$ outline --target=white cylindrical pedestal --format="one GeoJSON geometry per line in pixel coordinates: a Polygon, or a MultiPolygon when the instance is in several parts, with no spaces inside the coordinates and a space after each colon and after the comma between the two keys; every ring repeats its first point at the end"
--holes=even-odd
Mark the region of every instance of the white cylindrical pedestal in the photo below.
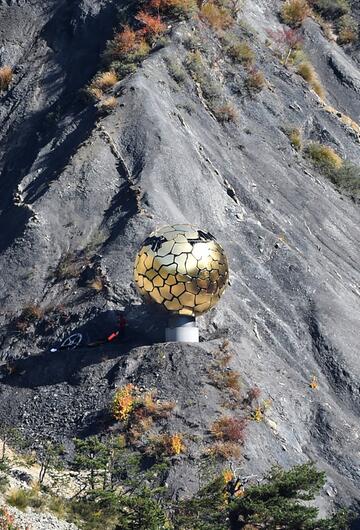
{"type": "Polygon", "coordinates": [[[196,322],[194,317],[187,316],[181,315],[177,315],[169,319],[169,325],[166,329],[165,333],[165,337],[167,342],[199,342],[199,331],[196,326],[196,322]]]}

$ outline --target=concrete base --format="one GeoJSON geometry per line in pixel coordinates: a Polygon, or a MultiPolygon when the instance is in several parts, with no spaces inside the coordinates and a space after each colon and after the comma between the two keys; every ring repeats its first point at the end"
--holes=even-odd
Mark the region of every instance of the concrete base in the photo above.
{"type": "Polygon", "coordinates": [[[169,319],[169,325],[166,329],[165,333],[165,337],[167,342],[199,342],[199,331],[196,325],[195,317],[191,317],[182,315],[177,315],[169,319]]]}

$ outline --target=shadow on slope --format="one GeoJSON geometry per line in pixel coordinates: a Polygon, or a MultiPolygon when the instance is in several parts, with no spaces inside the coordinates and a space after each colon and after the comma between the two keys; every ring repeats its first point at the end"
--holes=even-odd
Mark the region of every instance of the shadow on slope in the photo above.
{"type": "MultiPolygon", "coordinates": [[[[22,234],[25,225],[31,215],[29,211],[21,210],[13,204],[13,195],[21,179],[29,173],[41,150],[55,138],[58,138],[57,146],[39,160],[39,167],[44,168],[25,190],[26,202],[32,203],[46,191],[48,184],[53,181],[66,165],[81,143],[87,139],[94,126],[96,118],[96,109],[86,109],[75,129],[66,134],[67,123],[60,130],[59,123],[64,117],[75,117],[85,106],[80,100],[78,90],[85,86],[97,70],[101,54],[107,41],[111,37],[116,17],[116,9],[115,2],[111,2],[101,8],[97,14],[92,16],[85,16],[77,4],[62,4],[37,37],[44,40],[53,53],[50,60],[44,65],[45,77],[36,81],[42,85],[43,99],[53,103],[37,110],[30,109],[18,125],[14,124],[7,135],[3,149],[6,154],[2,176],[2,197],[0,203],[0,224],[8,227],[0,239],[0,251],[6,250],[13,241],[22,234]],[[66,133],[65,141],[59,140],[66,133]]],[[[31,83],[36,67],[28,69],[30,79],[26,79],[26,84],[18,86],[20,95],[31,83]]]]}
{"type": "Polygon", "coordinates": [[[8,362],[0,367],[0,385],[4,385],[22,388],[34,388],[53,385],[66,382],[73,386],[79,384],[81,370],[88,366],[99,364],[105,361],[126,355],[129,351],[140,346],[149,345],[162,340],[161,324],[162,318],[154,318],[154,309],[149,310],[146,306],[139,306],[137,318],[131,315],[131,322],[124,331],[120,330],[119,337],[112,342],[106,342],[107,337],[119,329],[118,320],[121,315],[127,315],[127,311],[123,312],[111,310],[103,312],[68,333],[62,340],[49,345],[49,349],[40,354],[8,362]],[[65,338],[74,334],[82,334],[83,340],[79,347],[74,349],[61,349],[52,353],[51,348],[58,348],[65,338]]]}

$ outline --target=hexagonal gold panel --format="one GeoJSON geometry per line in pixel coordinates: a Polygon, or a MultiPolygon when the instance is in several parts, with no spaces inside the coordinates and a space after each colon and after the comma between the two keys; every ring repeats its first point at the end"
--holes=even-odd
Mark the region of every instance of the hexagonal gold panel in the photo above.
{"type": "Polygon", "coordinates": [[[222,248],[209,233],[202,231],[191,225],[179,224],[164,227],[153,232],[144,242],[135,260],[134,269],[134,279],[137,289],[145,299],[154,301],[173,313],[194,316],[201,314],[213,307],[219,300],[228,283],[228,266],[226,257],[222,248]]]}

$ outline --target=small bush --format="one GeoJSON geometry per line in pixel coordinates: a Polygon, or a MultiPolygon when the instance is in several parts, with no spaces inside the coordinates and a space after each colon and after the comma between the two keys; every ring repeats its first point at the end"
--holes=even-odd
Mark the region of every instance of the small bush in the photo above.
{"type": "Polygon", "coordinates": [[[151,416],[157,419],[162,418],[166,418],[173,411],[175,407],[175,403],[170,401],[155,401],[155,396],[154,392],[148,392],[141,398],[140,409],[138,410],[142,410],[146,416],[151,416]]]}
{"type": "Polygon", "coordinates": [[[226,459],[239,459],[241,455],[241,448],[239,444],[234,442],[225,441],[218,441],[211,445],[208,451],[211,455],[226,459]]]}
{"type": "Polygon", "coordinates": [[[284,65],[287,65],[289,61],[294,62],[295,60],[295,56],[301,51],[303,43],[303,38],[298,29],[286,28],[282,27],[282,28],[275,31],[273,30],[268,30],[267,32],[269,36],[276,44],[280,53],[281,59],[284,65]]]}
{"type": "Polygon", "coordinates": [[[114,85],[115,85],[118,80],[117,76],[114,70],[110,70],[102,73],[97,76],[96,77],[93,81],[91,85],[91,87],[93,87],[102,90],[106,90],[110,88],[114,85]]]}
{"type": "Polygon", "coordinates": [[[222,370],[227,367],[228,367],[231,360],[234,356],[234,352],[230,351],[229,350],[229,342],[226,338],[223,342],[219,347],[218,349],[214,351],[215,364],[222,370]]]}
{"type": "Polygon", "coordinates": [[[200,11],[200,18],[209,24],[213,29],[218,30],[224,30],[232,26],[233,20],[229,12],[226,8],[217,6],[217,5],[211,2],[203,4],[200,11]]]}
{"type": "Polygon", "coordinates": [[[115,394],[112,405],[113,415],[115,419],[120,421],[124,421],[128,419],[135,406],[134,387],[135,386],[130,383],[121,388],[118,389],[115,394]]]}
{"type": "Polygon", "coordinates": [[[337,26],[338,33],[338,37],[337,41],[339,45],[353,44],[357,42],[359,34],[359,27],[355,19],[349,15],[343,15],[339,20],[337,26]]]}
{"type": "Polygon", "coordinates": [[[308,61],[303,61],[298,65],[297,72],[304,80],[308,82],[311,87],[320,98],[323,98],[325,94],[324,88],[323,88],[315,70],[312,64],[308,61]]]}
{"type": "Polygon", "coordinates": [[[51,495],[47,503],[47,508],[60,519],[64,519],[66,517],[68,508],[68,499],[65,500],[65,499],[51,495]]]}
{"type": "Polygon", "coordinates": [[[215,369],[210,371],[210,376],[212,381],[216,387],[220,390],[228,390],[233,391],[236,393],[240,392],[239,372],[231,369],[229,370],[226,369],[220,370],[215,369]]]}
{"type": "Polygon", "coordinates": [[[340,169],[343,164],[343,160],[331,147],[318,143],[314,142],[309,144],[306,149],[306,153],[316,167],[325,172],[331,172],[340,169]]]}
{"type": "Polygon", "coordinates": [[[246,79],[245,80],[245,85],[248,90],[250,94],[253,94],[261,92],[265,86],[266,82],[264,75],[261,71],[255,68],[249,72],[249,73],[246,79]]]}
{"type": "Polygon", "coordinates": [[[241,12],[243,11],[245,3],[245,0],[222,0],[221,2],[230,12],[233,18],[236,19],[241,12]]]}
{"type": "Polygon", "coordinates": [[[39,306],[35,304],[29,304],[23,308],[22,313],[16,321],[16,329],[24,333],[28,329],[31,324],[35,323],[43,318],[44,314],[44,310],[39,306]]]}
{"type": "Polygon", "coordinates": [[[334,184],[342,191],[355,199],[360,199],[360,167],[354,164],[348,162],[344,162],[340,168],[336,170],[326,174],[326,175],[331,181],[334,184]]]}
{"type": "Polygon", "coordinates": [[[350,13],[350,6],[348,0],[310,0],[311,6],[316,10],[323,16],[328,19],[332,20],[340,17],[343,15],[350,13]]]}
{"type": "Polygon", "coordinates": [[[360,167],[350,162],[344,161],[342,159],[331,147],[317,143],[312,143],[307,147],[306,152],[316,168],[318,169],[342,192],[356,200],[360,199],[360,167]]]}
{"type": "Polygon", "coordinates": [[[302,146],[302,137],[300,129],[299,129],[295,127],[291,127],[291,128],[285,130],[285,132],[289,139],[292,146],[297,150],[301,150],[302,146]]]}
{"type": "Polygon", "coordinates": [[[117,420],[122,421],[126,421],[131,428],[129,432],[130,436],[134,439],[139,439],[143,432],[150,429],[154,421],[168,417],[175,407],[175,403],[170,401],[155,399],[156,391],[140,392],[133,384],[128,384],[117,390],[113,399],[112,406],[113,417],[117,420]]]}
{"type": "Polygon", "coordinates": [[[142,32],[132,30],[129,26],[125,26],[123,30],[117,34],[115,36],[113,40],[109,42],[105,56],[112,61],[120,61],[121,64],[124,61],[131,64],[140,62],[143,58],[147,56],[150,50],[150,46],[146,41],[142,32]]]}
{"type": "MultiPolygon", "coordinates": [[[[95,278],[90,281],[87,285],[92,289],[99,292],[103,290],[105,286],[103,278],[100,276],[96,276],[95,278]]],[[[103,104],[106,104],[107,101],[110,100],[110,106],[107,108],[110,110],[116,107],[117,103],[116,98],[114,98],[110,97],[110,98],[105,99],[103,104]],[[111,99],[115,99],[115,103],[112,105],[111,99]]]]}
{"type": "Polygon", "coordinates": [[[150,39],[152,41],[156,40],[158,37],[164,33],[166,29],[166,25],[161,21],[160,16],[153,16],[145,11],[140,11],[135,18],[145,26],[145,33],[150,39]]]}
{"type": "Polygon", "coordinates": [[[334,32],[333,22],[324,19],[320,14],[316,13],[314,13],[314,19],[320,26],[327,40],[334,42],[336,41],[336,36],[334,32]]]}
{"type": "Polygon", "coordinates": [[[211,428],[212,435],[216,438],[220,438],[222,441],[229,442],[236,442],[240,444],[244,444],[245,434],[245,429],[247,424],[246,420],[242,418],[230,417],[225,416],[214,422],[211,428]]]}
{"type": "Polygon", "coordinates": [[[302,62],[299,66],[297,70],[297,73],[305,80],[309,83],[312,83],[316,76],[316,73],[314,68],[310,62],[302,62]]]}
{"type": "Polygon", "coordinates": [[[193,79],[200,83],[204,76],[204,67],[201,54],[199,50],[195,50],[190,52],[187,54],[185,64],[193,79]]]}
{"type": "Polygon", "coordinates": [[[197,11],[197,4],[196,0],[163,0],[159,2],[159,0],[154,0],[149,4],[155,6],[156,8],[156,4],[160,4],[159,7],[161,11],[168,15],[173,16],[177,18],[189,18],[194,15],[197,11]]]}
{"type": "Polygon", "coordinates": [[[135,51],[138,46],[139,42],[139,38],[137,33],[127,25],[126,25],[122,31],[117,34],[111,44],[114,54],[120,56],[126,55],[135,51]]]}
{"type": "Polygon", "coordinates": [[[318,388],[319,385],[317,377],[314,375],[311,380],[309,384],[309,387],[313,390],[319,389],[318,388]]]}
{"type": "Polygon", "coordinates": [[[257,405],[254,410],[251,417],[254,421],[259,422],[261,422],[264,418],[264,412],[261,406],[259,405],[257,405]]]}
{"type": "Polygon", "coordinates": [[[173,59],[168,57],[167,59],[166,57],[166,62],[169,74],[178,84],[180,84],[184,82],[186,78],[186,72],[181,63],[173,59]]]}
{"type": "Polygon", "coordinates": [[[175,456],[180,454],[185,451],[185,446],[183,440],[183,435],[180,433],[175,433],[173,434],[164,434],[151,437],[148,440],[148,444],[145,451],[148,454],[152,456],[157,456],[157,457],[165,455],[170,456],[175,456]]]}
{"type": "Polygon", "coordinates": [[[237,121],[238,115],[237,109],[230,103],[226,103],[222,105],[218,107],[217,107],[213,110],[214,114],[218,121],[222,123],[227,122],[233,122],[237,121]]]}
{"type": "Polygon", "coordinates": [[[17,508],[23,511],[28,507],[41,508],[44,504],[44,500],[40,497],[38,492],[34,489],[19,489],[21,488],[12,490],[6,497],[6,500],[8,504],[17,508]]]}
{"type": "Polygon", "coordinates": [[[226,52],[231,58],[234,62],[239,63],[245,66],[245,67],[249,67],[253,65],[255,60],[255,54],[251,47],[249,46],[247,42],[243,41],[239,41],[228,46],[225,50],[226,52]]]}
{"type": "Polygon", "coordinates": [[[355,199],[360,199],[360,167],[349,162],[345,162],[331,147],[315,142],[308,144],[306,150],[306,154],[311,160],[315,167],[319,169],[326,177],[342,191],[355,199]]]}
{"type": "Polygon", "coordinates": [[[284,23],[288,25],[293,28],[301,26],[305,18],[309,16],[310,12],[309,6],[306,0],[287,0],[283,6],[281,10],[281,17],[284,23]]]}
{"type": "MultiPolygon", "coordinates": [[[[117,105],[117,100],[114,96],[110,96],[101,100],[99,104],[99,108],[104,111],[107,112],[111,112],[117,105]]],[[[104,286],[101,278],[96,278],[91,282],[90,287],[98,291],[102,290],[104,286]]]]}
{"type": "Polygon", "coordinates": [[[258,400],[261,394],[261,389],[257,386],[253,386],[255,387],[250,388],[247,395],[247,400],[249,404],[251,404],[255,401],[258,400]]]}
{"type": "Polygon", "coordinates": [[[21,314],[20,319],[29,322],[34,322],[43,318],[44,314],[44,310],[38,305],[34,304],[29,304],[23,308],[23,310],[21,314]]]}
{"type": "Polygon", "coordinates": [[[135,73],[138,67],[138,62],[131,62],[119,60],[116,60],[111,63],[119,78],[123,78],[128,75],[135,73]]]}
{"type": "Polygon", "coordinates": [[[311,86],[315,93],[322,99],[325,97],[325,91],[320,81],[318,79],[314,81],[311,86]]]}
{"type": "Polygon", "coordinates": [[[172,435],[171,435],[167,438],[167,442],[166,446],[168,451],[171,455],[177,455],[183,452],[184,452],[185,447],[183,441],[183,437],[180,433],[176,433],[172,435]]]}
{"type": "Polygon", "coordinates": [[[100,101],[103,97],[104,96],[103,91],[99,88],[95,88],[97,87],[90,86],[85,89],[85,92],[91,101],[97,102],[100,101]]]}
{"type": "Polygon", "coordinates": [[[10,85],[13,77],[13,72],[11,67],[9,66],[4,66],[0,68],[0,91],[7,91],[10,85]]]}

